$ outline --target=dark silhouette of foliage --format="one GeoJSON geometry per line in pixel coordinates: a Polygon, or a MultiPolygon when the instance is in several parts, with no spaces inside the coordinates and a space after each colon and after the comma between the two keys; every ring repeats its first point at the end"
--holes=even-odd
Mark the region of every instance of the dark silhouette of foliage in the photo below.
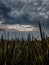
{"type": "Polygon", "coordinates": [[[45,32],[42,32],[42,28],[41,28],[41,25],[39,21],[39,30],[40,30],[40,35],[41,35],[41,41],[40,40],[34,39],[33,35],[31,39],[30,32],[29,35],[28,35],[27,40],[24,40],[24,39],[22,35],[21,41],[19,38],[13,39],[12,40],[9,40],[9,31],[7,35],[7,39],[5,39],[3,38],[3,34],[0,41],[0,65],[48,65],[49,64],[49,37],[48,37],[45,35],[45,32]],[[45,36],[46,36],[46,37],[45,36]]]}

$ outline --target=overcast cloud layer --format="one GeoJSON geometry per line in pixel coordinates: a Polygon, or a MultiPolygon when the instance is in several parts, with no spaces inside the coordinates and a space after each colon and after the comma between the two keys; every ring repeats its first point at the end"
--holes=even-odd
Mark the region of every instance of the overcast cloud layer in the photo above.
{"type": "Polygon", "coordinates": [[[38,22],[35,20],[37,20],[41,21],[42,27],[43,25],[45,29],[49,29],[49,0],[0,0],[0,28],[3,29],[7,29],[5,28],[9,29],[14,29],[15,30],[16,28],[16,31],[23,31],[21,30],[26,31],[32,31],[30,30],[34,31],[36,30],[37,32],[38,28],[38,22]],[[8,28],[7,27],[8,25],[8,28]],[[17,27],[18,26],[20,27],[17,27]],[[37,27],[34,27],[35,26],[37,27]],[[30,29],[30,28],[31,28],[32,29],[30,29]]]}

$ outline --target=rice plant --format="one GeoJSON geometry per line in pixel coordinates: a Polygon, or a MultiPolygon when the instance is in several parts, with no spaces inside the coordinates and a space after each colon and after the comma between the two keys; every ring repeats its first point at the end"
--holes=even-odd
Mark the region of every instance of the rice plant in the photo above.
{"type": "Polygon", "coordinates": [[[39,30],[40,30],[40,34],[41,36],[40,37],[41,37],[41,41],[36,39],[34,39],[33,35],[32,38],[30,37],[30,32],[27,38],[27,40],[24,40],[24,39],[22,35],[21,41],[19,38],[13,39],[12,40],[9,40],[9,31],[7,35],[7,39],[5,39],[3,38],[3,34],[0,40],[0,65],[48,65],[49,64],[49,37],[48,37],[45,35],[45,32],[42,32],[41,23],[39,22],[39,30]],[[46,37],[45,37],[46,36],[46,37]]]}

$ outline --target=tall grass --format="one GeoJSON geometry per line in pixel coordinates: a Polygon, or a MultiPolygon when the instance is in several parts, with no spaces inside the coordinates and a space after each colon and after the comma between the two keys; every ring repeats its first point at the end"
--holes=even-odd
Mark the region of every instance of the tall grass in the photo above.
{"type": "Polygon", "coordinates": [[[0,40],[0,65],[48,65],[49,62],[49,38],[48,37],[45,38],[46,35],[45,34],[44,32],[42,32],[41,23],[39,22],[39,30],[40,30],[40,35],[41,35],[41,41],[40,40],[34,39],[33,35],[31,39],[30,34],[28,35],[27,40],[24,40],[23,36],[22,36],[21,40],[19,38],[13,39],[12,40],[9,40],[9,31],[7,35],[7,39],[3,39],[3,34],[1,40],[0,40]],[[7,40],[8,39],[8,40],[7,40]]]}

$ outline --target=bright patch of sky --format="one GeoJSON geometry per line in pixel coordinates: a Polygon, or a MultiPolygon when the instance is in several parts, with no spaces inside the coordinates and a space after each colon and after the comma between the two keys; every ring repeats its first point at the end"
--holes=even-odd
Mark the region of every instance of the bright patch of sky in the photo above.
{"type": "Polygon", "coordinates": [[[0,28],[3,29],[13,31],[11,30],[18,31],[27,31],[25,32],[32,31],[38,31],[38,28],[35,27],[31,25],[24,25],[16,24],[12,25],[6,24],[7,25],[3,24],[1,24],[5,22],[1,21],[0,22],[0,28]]]}

